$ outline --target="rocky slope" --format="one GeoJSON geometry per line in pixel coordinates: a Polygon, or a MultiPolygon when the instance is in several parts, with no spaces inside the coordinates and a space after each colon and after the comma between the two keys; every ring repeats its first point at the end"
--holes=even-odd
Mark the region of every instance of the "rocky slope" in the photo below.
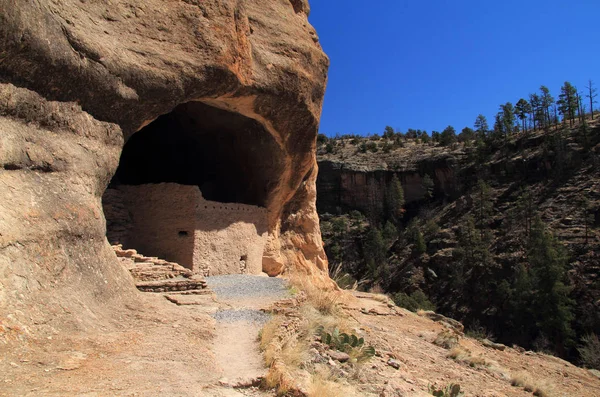
{"type": "Polygon", "coordinates": [[[468,285],[493,285],[492,291],[495,295],[502,280],[514,280],[520,265],[528,265],[525,249],[528,236],[523,225],[537,213],[568,252],[568,284],[573,289],[569,296],[575,300],[573,326],[578,337],[591,333],[600,333],[600,286],[598,282],[600,242],[600,175],[598,171],[599,139],[598,120],[588,120],[588,143],[584,142],[579,124],[572,129],[545,132],[539,131],[515,137],[507,144],[481,155],[476,146],[465,147],[461,144],[445,147],[405,141],[402,147],[383,150],[387,143],[382,139],[376,140],[377,152],[361,151],[359,142],[341,139],[320,146],[318,160],[322,172],[317,183],[319,194],[318,208],[322,216],[323,233],[332,268],[342,263],[340,275],[347,271],[356,279],[364,278],[367,286],[378,285],[390,293],[424,291],[444,313],[464,321],[467,326],[478,328],[482,326],[505,342],[532,343],[507,331],[498,316],[510,316],[498,301],[491,303],[495,298],[484,295],[471,296],[451,288],[457,261],[454,251],[458,247],[467,216],[478,216],[479,200],[478,181],[482,180],[491,186],[487,195],[491,212],[485,226],[491,235],[490,245],[486,247],[494,267],[485,270],[486,277],[479,279],[469,272],[465,277],[473,277],[468,285]],[[399,226],[399,234],[389,240],[385,255],[385,280],[374,280],[367,263],[373,253],[368,251],[369,228],[378,222],[370,214],[381,211],[392,175],[398,175],[405,192],[405,214],[399,226]],[[413,235],[415,228],[421,231],[424,246],[417,248],[413,235]],[[532,197],[524,209],[523,192],[528,192],[532,197]],[[432,186],[428,187],[424,180],[431,177],[432,186]],[[360,211],[368,217],[363,217],[352,210],[360,211]],[[410,221],[416,222],[408,229],[410,221]]]}
{"type": "MultiPolygon", "coordinates": [[[[121,266],[106,239],[101,197],[116,169],[124,142],[151,122],[182,104],[197,102],[204,109],[213,109],[211,115],[233,114],[274,143],[263,158],[278,158],[259,179],[268,211],[269,236],[262,269],[273,276],[291,268],[310,275],[316,283],[327,285],[327,262],[322,246],[315,205],[316,162],[314,148],[329,63],[307,18],[309,10],[306,0],[282,1],[243,0],[224,2],[218,0],[169,2],[158,0],[113,0],[101,2],[42,2],[30,3],[1,0],[0,7],[0,338],[3,350],[17,342],[30,342],[61,332],[91,332],[120,322],[113,314],[143,305],[127,271],[121,266]]],[[[215,125],[222,125],[228,118],[221,118],[215,125]]]]}

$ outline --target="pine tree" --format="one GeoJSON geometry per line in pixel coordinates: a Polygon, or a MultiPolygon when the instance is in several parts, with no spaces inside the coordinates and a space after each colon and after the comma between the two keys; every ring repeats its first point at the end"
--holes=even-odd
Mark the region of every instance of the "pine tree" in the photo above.
{"type": "Polygon", "coordinates": [[[503,130],[506,135],[510,135],[514,129],[516,119],[515,118],[514,108],[511,102],[507,102],[507,103],[501,106],[502,116],[503,130]]]}
{"type": "Polygon", "coordinates": [[[590,103],[590,110],[592,121],[594,118],[594,110],[593,106],[595,102],[596,103],[598,102],[594,99],[597,97],[597,90],[594,86],[592,80],[590,79],[586,88],[588,92],[586,96],[589,99],[590,103]]]}
{"type": "Polygon", "coordinates": [[[371,227],[366,237],[363,248],[364,256],[366,261],[369,274],[374,280],[378,280],[387,273],[387,246],[380,230],[376,227],[371,227]]]}
{"type": "Polygon", "coordinates": [[[389,126],[386,126],[384,130],[383,137],[384,138],[388,139],[392,139],[394,137],[395,133],[393,128],[389,126]]]}
{"type": "Polygon", "coordinates": [[[491,195],[491,190],[488,184],[483,181],[484,180],[479,180],[476,191],[475,203],[476,219],[476,224],[479,230],[483,233],[483,230],[487,228],[491,220],[491,216],[493,212],[493,205],[491,195]]]}
{"type": "Polygon", "coordinates": [[[528,190],[525,190],[519,197],[516,203],[515,207],[517,216],[522,222],[524,231],[526,236],[529,236],[535,214],[535,206],[532,193],[528,190]]]}
{"type": "Polygon", "coordinates": [[[448,146],[456,142],[457,140],[456,134],[456,130],[451,126],[447,126],[442,132],[440,136],[440,145],[444,146],[448,146]]]}
{"type": "Polygon", "coordinates": [[[481,114],[479,114],[476,119],[474,124],[475,130],[477,133],[479,139],[485,139],[489,129],[486,117],[481,114]]]}
{"type": "Polygon", "coordinates": [[[521,119],[522,123],[522,127],[524,132],[527,132],[526,123],[527,116],[531,113],[531,106],[528,101],[522,98],[521,97],[515,106],[515,112],[518,118],[521,119]]]}
{"type": "Polygon", "coordinates": [[[557,102],[559,109],[560,113],[562,114],[564,119],[568,119],[571,127],[575,120],[576,115],[578,106],[577,95],[577,91],[575,87],[569,82],[565,82],[561,89],[561,93],[559,96],[559,101],[557,102]]]}
{"type": "Polygon", "coordinates": [[[495,281],[492,273],[494,268],[493,261],[490,251],[490,246],[492,242],[492,234],[486,229],[477,230],[473,216],[466,216],[461,225],[457,245],[453,252],[453,266],[459,271],[453,275],[458,278],[452,282],[455,289],[455,293],[463,298],[465,306],[469,307],[473,313],[480,314],[485,310],[489,310],[493,303],[491,298],[495,281]]]}
{"type": "Polygon", "coordinates": [[[541,108],[541,99],[538,95],[534,93],[535,94],[530,94],[530,101],[529,99],[530,107],[530,112],[531,122],[533,125],[533,130],[536,130],[536,126],[537,116],[538,115],[541,108]]]}
{"type": "Polygon", "coordinates": [[[581,206],[582,214],[584,221],[584,227],[585,243],[587,246],[589,239],[589,229],[592,222],[593,221],[591,215],[592,215],[591,211],[592,207],[591,207],[589,199],[587,197],[583,197],[581,200],[581,206]]]}
{"type": "Polygon", "coordinates": [[[427,247],[424,238],[423,234],[414,218],[409,224],[406,230],[406,236],[409,243],[413,244],[413,254],[420,255],[426,252],[427,247]]]}
{"type": "Polygon", "coordinates": [[[422,187],[424,191],[424,196],[426,199],[430,199],[433,197],[433,193],[435,186],[435,184],[433,180],[429,175],[430,174],[425,174],[422,181],[422,187]]]}
{"type": "Polygon", "coordinates": [[[404,196],[404,192],[401,184],[396,174],[394,174],[390,182],[386,188],[385,198],[384,199],[384,214],[386,219],[397,225],[402,217],[403,216],[404,196]]]}
{"type": "Polygon", "coordinates": [[[550,118],[550,108],[554,103],[554,99],[550,93],[549,89],[545,86],[542,85],[540,88],[541,94],[540,99],[541,103],[541,107],[543,111],[543,121],[545,128],[551,125],[550,118]]]}
{"type": "Polygon", "coordinates": [[[469,127],[464,127],[458,137],[459,142],[465,142],[473,140],[475,137],[475,131],[469,127]]]}
{"type": "Polygon", "coordinates": [[[398,235],[398,231],[394,224],[389,221],[386,221],[385,225],[382,231],[382,236],[388,246],[390,246],[397,239],[398,235]]]}
{"type": "Polygon", "coordinates": [[[564,353],[565,346],[569,344],[574,333],[571,326],[574,316],[572,311],[574,302],[569,296],[571,289],[565,284],[568,259],[565,249],[547,230],[539,215],[533,223],[528,244],[527,255],[533,281],[533,292],[532,307],[539,332],[549,336],[554,344],[555,351],[560,354],[564,353]]]}

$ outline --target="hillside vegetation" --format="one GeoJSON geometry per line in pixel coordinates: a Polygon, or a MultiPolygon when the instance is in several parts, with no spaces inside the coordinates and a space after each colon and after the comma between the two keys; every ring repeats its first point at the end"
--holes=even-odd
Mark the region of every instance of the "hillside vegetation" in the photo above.
{"type": "MultiPolygon", "coordinates": [[[[399,304],[410,309],[433,309],[464,322],[470,334],[554,354],[591,367],[597,366],[599,351],[596,335],[600,334],[600,129],[596,114],[586,113],[582,95],[566,82],[558,102],[553,101],[543,86],[540,94],[521,101],[514,108],[510,102],[501,106],[493,128],[489,129],[484,116],[478,116],[473,129],[465,128],[458,137],[451,126],[439,134],[410,129],[405,135],[387,126],[382,136],[340,136],[333,138],[319,137],[319,162],[334,162],[356,168],[360,162],[364,173],[386,172],[391,175],[382,178],[385,193],[380,201],[360,208],[346,204],[326,213],[321,206],[321,226],[333,276],[341,286],[386,292],[399,304]],[[406,184],[401,171],[407,163],[427,161],[428,156],[451,158],[447,162],[454,176],[452,189],[448,189],[440,174],[421,172],[421,195],[407,204],[404,199],[406,184]]],[[[595,91],[590,81],[590,106],[594,105],[595,91]]]]}

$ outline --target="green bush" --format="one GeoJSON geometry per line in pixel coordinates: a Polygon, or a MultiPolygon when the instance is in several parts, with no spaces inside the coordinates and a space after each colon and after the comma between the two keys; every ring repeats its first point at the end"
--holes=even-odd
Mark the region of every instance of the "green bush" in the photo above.
{"type": "Polygon", "coordinates": [[[366,150],[368,150],[374,153],[378,152],[379,149],[378,148],[377,144],[374,142],[370,142],[366,144],[366,150]]]}
{"type": "Polygon", "coordinates": [[[425,310],[430,310],[435,311],[436,307],[429,299],[425,293],[420,290],[417,290],[409,295],[403,292],[400,292],[394,295],[393,298],[395,304],[408,310],[415,312],[420,309],[425,310]]]}

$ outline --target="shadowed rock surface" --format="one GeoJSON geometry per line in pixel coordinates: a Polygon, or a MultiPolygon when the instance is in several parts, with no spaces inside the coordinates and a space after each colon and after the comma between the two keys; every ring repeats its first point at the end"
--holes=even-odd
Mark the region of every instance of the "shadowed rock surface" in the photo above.
{"type": "MultiPolygon", "coordinates": [[[[104,2],[30,2],[0,0],[0,340],[4,349],[64,332],[95,332],[101,327],[121,326],[116,312],[143,305],[128,271],[120,265],[107,240],[101,198],[114,175],[125,143],[161,135],[143,128],[168,120],[164,131],[171,139],[175,121],[186,140],[191,136],[201,148],[203,180],[193,182],[202,185],[213,181],[214,198],[254,203],[267,208],[268,234],[261,267],[272,276],[289,269],[304,272],[322,285],[329,285],[315,206],[316,162],[314,148],[329,63],[307,18],[308,6],[305,1],[256,0],[218,1],[111,0],[104,2]],[[218,168],[224,175],[210,173],[218,168]]],[[[142,146],[136,154],[146,169],[169,171],[177,164],[164,162],[178,156],[169,147],[142,146]]]]}

